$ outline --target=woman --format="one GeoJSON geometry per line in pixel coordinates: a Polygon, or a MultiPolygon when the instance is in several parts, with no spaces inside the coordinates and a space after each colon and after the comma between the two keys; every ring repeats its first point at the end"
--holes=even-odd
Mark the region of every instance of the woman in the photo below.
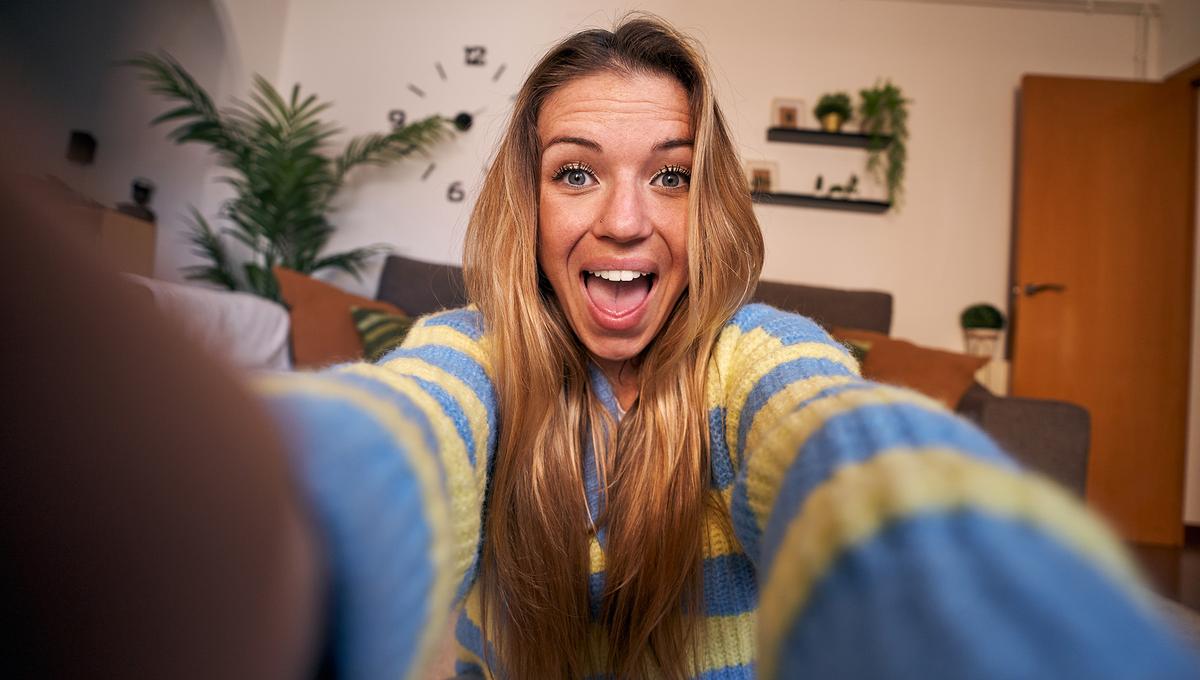
{"type": "Polygon", "coordinates": [[[761,267],[763,245],[737,159],[701,58],[690,42],[656,19],[636,18],[608,31],[579,32],[552,49],[527,78],[471,219],[464,258],[470,297],[476,307],[426,317],[380,365],[349,364],[318,375],[276,377],[264,385],[289,429],[331,558],[331,618],[335,658],[347,678],[389,677],[427,662],[452,604],[466,600],[457,628],[459,673],[521,678],[613,676],[639,677],[1185,677],[1195,666],[1137,602],[1138,586],[1115,540],[1062,492],[1018,470],[985,436],[913,393],[863,382],[851,357],[811,321],[748,302],[761,267]]]}

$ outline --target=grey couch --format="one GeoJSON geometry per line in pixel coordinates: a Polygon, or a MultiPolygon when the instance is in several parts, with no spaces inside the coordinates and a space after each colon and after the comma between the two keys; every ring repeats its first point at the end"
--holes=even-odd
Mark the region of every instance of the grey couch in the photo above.
{"type": "MultiPolygon", "coordinates": [[[[1045,474],[1081,495],[1085,488],[1090,429],[1089,413],[1080,406],[1064,402],[995,396],[981,385],[975,383],[957,405],[956,412],[976,423],[1008,451],[1028,466],[1045,474]]],[[[855,328],[890,334],[893,300],[889,293],[870,291],[851,291],[762,280],[757,290],[756,299],[776,307],[806,315],[826,327],[855,328]]],[[[376,297],[415,315],[467,304],[461,269],[455,266],[429,263],[393,255],[386,260],[376,297]]]]}

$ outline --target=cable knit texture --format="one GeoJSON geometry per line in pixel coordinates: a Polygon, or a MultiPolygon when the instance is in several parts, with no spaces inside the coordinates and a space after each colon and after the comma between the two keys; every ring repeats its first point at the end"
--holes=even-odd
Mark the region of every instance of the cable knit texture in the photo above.
{"type": "MultiPolygon", "coordinates": [[[[710,518],[703,572],[702,678],[1200,678],[1200,664],[1151,612],[1133,570],[1113,536],[1064,491],[1017,466],[977,429],[917,393],[863,381],[849,352],[808,319],[758,304],[743,307],[721,332],[708,369],[708,415],[713,483],[730,515],[710,518]]],[[[479,556],[487,473],[496,442],[497,408],[480,314],[468,308],[431,315],[415,325],[403,345],[373,364],[344,364],[320,372],[270,376],[259,383],[294,445],[298,480],[308,495],[329,556],[329,629],[340,676],[354,680],[413,677],[429,662],[454,606],[463,603],[455,629],[458,645],[457,672],[466,677],[490,675],[482,659],[495,656],[481,634],[474,578],[479,556]]],[[[595,615],[604,583],[604,531],[592,541],[589,589],[595,615]]],[[[593,465],[584,464],[590,507],[598,513],[601,500],[593,465]]],[[[592,371],[597,393],[615,415],[616,403],[602,374],[592,371]]],[[[604,635],[596,628],[588,658],[603,660],[604,635]]],[[[503,677],[503,664],[493,661],[492,671],[503,677]]]]}

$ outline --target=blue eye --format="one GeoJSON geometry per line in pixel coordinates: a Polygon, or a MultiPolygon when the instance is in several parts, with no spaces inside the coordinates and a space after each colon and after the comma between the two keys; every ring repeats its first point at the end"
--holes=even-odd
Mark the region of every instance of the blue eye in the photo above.
{"type": "Polygon", "coordinates": [[[690,185],[690,171],[679,166],[669,165],[659,170],[651,179],[651,184],[657,186],[669,189],[680,189],[685,188],[690,185]]]}
{"type": "Polygon", "coordinates": [[[564,165],[559,168],[552,177],[552,181],[563,181],[571,187],[582,188],[589,185],[589,180],[594,181],[595,177],[594,172],[591,167],[586,164],[577,162],[573,162],[564,165]]]}

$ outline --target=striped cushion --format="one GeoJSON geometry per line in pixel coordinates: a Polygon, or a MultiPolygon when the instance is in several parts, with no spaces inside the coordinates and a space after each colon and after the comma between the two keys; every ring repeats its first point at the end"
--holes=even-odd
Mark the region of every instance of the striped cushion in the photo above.
{"type": "Polygon", "coordinates": [[[355,306],[351,308],[351,315],[364,349],[364,358],[371,362],[376,362],[389,351],[401,344],[416,319],[403,314],[397,314],[355,306]]]}

